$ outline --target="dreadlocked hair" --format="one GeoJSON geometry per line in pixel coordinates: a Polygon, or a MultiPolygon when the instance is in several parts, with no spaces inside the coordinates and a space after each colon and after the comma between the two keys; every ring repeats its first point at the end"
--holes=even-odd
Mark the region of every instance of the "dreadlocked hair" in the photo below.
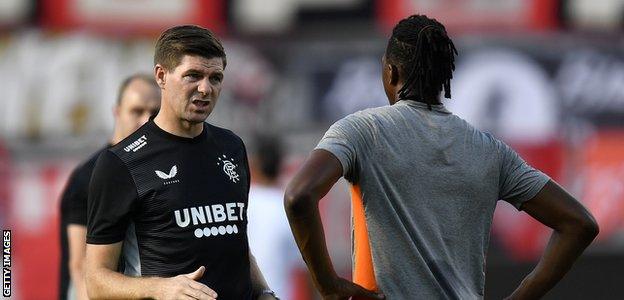
{"type": "Polygon", "coordinates": [[[386,49],[386,59],[400,67],[400,75],[404,80],[404,84],[399,91],[399,100],[405,100],[410,99],[426,103],[431,110],[431,105],[440,104],[439,96],[443,88],[445,98],[451,98],[450,82],[455,66],[455,57],[458,53],[452,41],[448,36],[445,27],[435,19],[431,19],[424,15],[413,15],[400,21],[394,28],[386,49]]]}

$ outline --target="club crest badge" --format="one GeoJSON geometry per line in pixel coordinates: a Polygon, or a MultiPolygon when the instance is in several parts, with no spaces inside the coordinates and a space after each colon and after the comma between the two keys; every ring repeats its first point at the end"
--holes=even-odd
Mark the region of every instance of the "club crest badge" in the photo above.
{"type": "Polygon", "coordinates": [[[235,163],[234,159],[228,159],[226,155],[221,155],[223,156],[218,158],[219,162],[217,162],[217,165],[221,167],[226,176],[234,183],[236,183],[240,181],[239,175],[236,170],[237,166],[239,165],[235,163]]]}

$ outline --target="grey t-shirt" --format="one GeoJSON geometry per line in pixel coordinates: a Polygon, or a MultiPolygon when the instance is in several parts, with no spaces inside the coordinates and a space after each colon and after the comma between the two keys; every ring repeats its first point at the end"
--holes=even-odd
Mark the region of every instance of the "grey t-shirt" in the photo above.
{"type": "Polygon", "coordinates": [[[549,180],[546,175],[528,165],[509,147],[489,134],[478,130],[440,105],[434,105],[430,111],[425,104],[412,101],[400,101],[394,105],[369,109],[352,114],[336,122],[326,133],[316,148],[331,152],[342,164],[344,177],[351,183],[358,186],[365,215],[375,280],[380,290],[390,299],[483,299],[485,278],[485,262],[493,213],[498,199],[503,199],[518,208],[537,194],[549,180]]]}

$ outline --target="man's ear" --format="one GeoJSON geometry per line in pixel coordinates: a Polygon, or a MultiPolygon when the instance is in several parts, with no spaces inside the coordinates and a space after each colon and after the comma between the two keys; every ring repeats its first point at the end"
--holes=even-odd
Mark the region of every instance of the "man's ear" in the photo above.
{"type": "Polygon", "coordinates": [[[389,80],[390,78],[390,84],[395,86],[398,84],[399,80],[399,70],[397,66],[393,64],[387,64],[387,68],[389,68],[388,72],[390,73],[389,80]]]}
{"type": "Polygon", "coordinates": [[[154,68],[154,73],[155,79],[160,88],[163,89],[166,81],[167,73],[165,69],[162,65],[158,64],[156,64],[154,68]]]}

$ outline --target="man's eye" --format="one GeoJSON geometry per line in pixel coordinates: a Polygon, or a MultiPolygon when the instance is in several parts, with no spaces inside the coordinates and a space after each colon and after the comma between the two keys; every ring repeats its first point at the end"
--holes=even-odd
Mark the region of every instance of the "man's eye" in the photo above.
{"type": "Polygon", "coordinates": [[[222,81],[222,77],[220,76],[212,76],[211,79],[213,82],[220,83],[222,81]]]}
{"type": "Polygon", "coordinates": [[[185,75],[186,78],[193,79],[199,79],[200,77],[200,75],[198,74],[189,74],[185,75]]]}

